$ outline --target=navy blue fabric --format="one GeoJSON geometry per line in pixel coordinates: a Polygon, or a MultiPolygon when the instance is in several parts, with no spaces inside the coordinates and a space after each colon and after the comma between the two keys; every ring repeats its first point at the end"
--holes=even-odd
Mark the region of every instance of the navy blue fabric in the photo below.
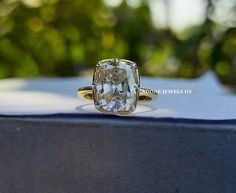
{"type": "Polygon", "coordinates": [[[96,118],[103,119],[117,119],[121,121],[124,120],[132,120],[130,121],[136,120],[140,120],[145,122],[147,121],[151,121],[175,123],[183,123],[202,124],[226,124],[232,125],[236,124],[236,118],[234,119],[215,120],[199,119],[195,119],[175,118],[159,118],[143,117],[123,116],[112,115],[96,114],[74,114],[58,113],[58,114],[38,115],[1,115],[0,113],[0,118],[35,118],[39,119],[42,118],[46,119],[63,118],[70,119],[83,118],[92,119],[96,118]]]}
{"type": "Polygon", "coordinates": [[[163,193],[236,193],[236,120],[199,120],[164,118],[125,117],[90,114],[56,114],[48,115],[0,116],[0,193],[7,193],[163,193]]]}

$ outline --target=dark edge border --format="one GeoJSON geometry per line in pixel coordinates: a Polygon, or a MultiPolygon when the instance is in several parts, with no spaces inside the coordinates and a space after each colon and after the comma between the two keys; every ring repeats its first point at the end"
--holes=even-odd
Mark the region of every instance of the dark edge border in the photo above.
{"type": "Polygon", "coordinates": [[[235,125],[236,127],[236,119],[215,120],[194,119],[180,118],[163,118],[143,117],[122,116],[112,115],[94,114],[90,114],[62,113],[57,113],[57,114],[37,115],[0,115],[0,120],[1,118],[14,119],[42,119],[78,119],[82,118],[91,119],[97,119],[108,120],[106,119],[112,120],[116,119],[117,120],[121,120],[128,121],[126,120],[134,121],[136,120],[146,122],[155,122],[176,123],[180,123],[201,124],[218,124],[235,125]]]}

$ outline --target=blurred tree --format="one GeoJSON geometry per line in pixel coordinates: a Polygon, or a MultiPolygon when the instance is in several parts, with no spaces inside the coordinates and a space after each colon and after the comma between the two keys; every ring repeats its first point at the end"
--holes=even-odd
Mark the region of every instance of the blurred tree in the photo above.
{"type": "Polygon", "coordinates": [[[74,76],[81,73],[85,70],[93,67],[98,60],[105,58],[118,57],[133,60],[141,65],[141,72],[146,75],[159,76],[188,77],[197,77],[209,69],[213,69],[223,82],[229,84],[236,84],[236,57],[235,53],[236,47],[236,2],[231,0],[227,0],[228,4],[227,12],[230,17],[217,23],[215,19],[215,15],[220,12],[222,5],[225,1],[221,0],[207,0],[205,20],[202,25],[196,26],[192,26],[180,33],[173,32],[168,24],[170,23],[170,0],[165,1],[167,28],[163,29],[154,27],[151,15],[149,0],[140,0],[139,6],[132,6],[125,0],[118,6],[114,7],[110,7],[102,0],[90,1],[80,0],[3,0],[0,3],[0,78],[11,77],[65,76],[74,76]]]}

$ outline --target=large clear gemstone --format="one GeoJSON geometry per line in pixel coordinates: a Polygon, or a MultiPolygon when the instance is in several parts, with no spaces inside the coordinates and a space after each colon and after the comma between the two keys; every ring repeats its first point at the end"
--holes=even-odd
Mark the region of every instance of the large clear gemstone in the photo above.
{"type": "Polygon", "coordinates": [[[104,60],[99,62],[95,69],[93,81],[93,90],[95,107],[100,111],[104,112],[123,113],[129,113],[135,110],[138,96],[138,92],[137,91],[139,87],[139,76],[137,66],[132,62],[127,60],[119,59],[110,59],[104,60]]]}

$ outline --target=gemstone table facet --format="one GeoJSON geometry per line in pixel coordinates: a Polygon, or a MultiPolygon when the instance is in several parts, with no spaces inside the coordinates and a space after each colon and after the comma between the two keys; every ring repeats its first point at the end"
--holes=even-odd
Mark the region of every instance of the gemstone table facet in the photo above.
{"type": "Polygon", "coordinates": [[[121,59],[110,59],[104,60],[99,62],[95,69],[94,73],[93,84],[93,89],[94,101],[96,109],[103,112],[122,113],[129,113],[135,111],[138,95],[139,81],[139,77],[138,70],[136,64],[130,61],[121,59]]]}

